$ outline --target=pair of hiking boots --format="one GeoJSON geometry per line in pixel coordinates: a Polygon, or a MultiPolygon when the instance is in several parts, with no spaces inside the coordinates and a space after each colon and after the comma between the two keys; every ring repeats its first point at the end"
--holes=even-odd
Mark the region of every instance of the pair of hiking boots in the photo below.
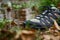
{"type": "Polygon", "coordinates": [[[54,7],[48,7],[50,8],[46,7],[49,9],[46,10],[41,14],[37,16],[33,19],[25,21],[24,24],[27,25],[25,24],[29,23],[30,27],[36,29],[46,28],[50,28],[54,23],[53,19],[54,20],[55,20],[59,18],[60,14],[60,12],[58,8],[54,7]]]}

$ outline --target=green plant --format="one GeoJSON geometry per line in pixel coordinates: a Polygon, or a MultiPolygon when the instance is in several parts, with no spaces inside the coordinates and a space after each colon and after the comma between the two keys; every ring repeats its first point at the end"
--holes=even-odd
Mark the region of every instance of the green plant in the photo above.
{"type": "Polygon", "coordinates": [[[26,25],[25,29],[29,30],[30,28],[30,22],[29,19],[26,23],[26,25]]]}
{"type": "Polygon", "coordinates": [[[60,16],[57,20],[58,25],[60,26],[60,16]]]}
{"type": "Polygon", "coordinates": [[[0,29],[3,29],[5,26],[5,24],[10,22],[12,22],[6,19],[0,19],[0,29]]]}

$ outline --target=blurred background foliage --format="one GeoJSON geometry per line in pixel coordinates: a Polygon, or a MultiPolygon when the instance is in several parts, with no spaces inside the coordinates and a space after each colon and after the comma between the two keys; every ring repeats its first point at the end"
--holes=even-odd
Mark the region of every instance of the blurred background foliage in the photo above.
{"type": "MultiPolygon", "coordinates": [[[[45,6],[51,6],[52,3],[54,6],[58,6],[57,5],[60,1],[60,0],[30,0],[26,2],[23,2],[19,5],[13,5],[13,7],[17,9],[22,8],[32,8],[33,6],[37,6],[35,7],[39,9],[39,12],[41,12],[47,8],[42,7],[45,6]]],[[[15,4],[15,3],[14,2],[14,4],[15,4]]]]}

